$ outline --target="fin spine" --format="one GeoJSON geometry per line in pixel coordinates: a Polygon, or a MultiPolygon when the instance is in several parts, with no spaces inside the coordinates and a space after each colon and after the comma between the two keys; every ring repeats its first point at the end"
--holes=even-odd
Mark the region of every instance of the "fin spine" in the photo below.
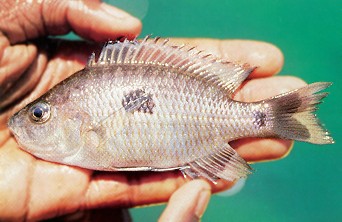
{"type": "Polygon", "coordinates": [[[203,79],[210,79],[211,83],[227,91],[228,96],[232,94],[255,68],[244,65],[240,65],[218,59],[210,54],[202,55],[204,53],[195,47],[184,45],[176,46],[168,44],[169,40],[167,39],[161,42],[159,36],[151,40],[150,36],[146,36],[140,43],[136,40],[130,41],[126,39],[122,42],[108,42],[103,48],[97,62],[95,62],[95,58],[92,54],[86,67],[95,67],[122,64],[152,64],[169,67],[178,70],[178,73],[196,76],[203,79]]]}

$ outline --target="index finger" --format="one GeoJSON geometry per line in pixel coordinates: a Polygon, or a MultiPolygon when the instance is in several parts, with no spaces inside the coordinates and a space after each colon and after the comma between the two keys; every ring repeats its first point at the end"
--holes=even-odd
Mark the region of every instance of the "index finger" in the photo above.
{"type": "Polygon", "coordinates": [[[205,52],[210,53],[220,58],[225,59],[228,61],[242,64],[247,63],[258,68],[248,77],[251,78],[255,78],[266,77],[274,75],[278,73],[282,69],[284,61],[283,55],[279,48],[269,43],[257,41],[247,40],[230,40],[210,39],[194,38],[196,39],[179,38],[171,39],[172,43],[177,44],[188,44],[192,46],[196,46],[200,50],[205,50],[205,52]]]}
{"type": "Polygon", "coordinates": [[[203,214],[209,202],[210,197],[211,193],[211,189],[208,183],[202,180],[193,180],[182,186],[178,190],[174,192],[170,198],[166,208],[159,219],[159,222],[176,221],[182,222],[191,221],[199,221],[203,214]]]}

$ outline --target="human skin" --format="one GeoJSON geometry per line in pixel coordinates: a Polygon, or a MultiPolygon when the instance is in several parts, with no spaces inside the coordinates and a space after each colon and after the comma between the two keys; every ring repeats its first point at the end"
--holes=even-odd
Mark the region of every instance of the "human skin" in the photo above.
{"type": "MultiPolygon", "coordinates": [[[[84,210],[105,207],[131,207],[166,202],[177,189],[182,187],[170,200],[169,204],[159,221],[167,221],[172,216],[186,215],[198,219],[203,212],[195,213],[196,196],[203,190],[210,193],[229,189],[234,183],[221,180],[216,184],[194,181],[190,185],[182,186],[189,181],[176,171],[158,173],[146,172],[100,172],[43,161],[21,150],[7,127],[9,117],[27,104],[76,71],[83,68],[91,51],[98,50],[100,42],[125,36],[131,39],[137,36],[141,29],[140,21],[120,10],[96,1],[60,1],[25,2],[18,4],[13,1],[1,1],[0,18],[0,195],[0,220],[33,220],[44,219],[84,210]],[[37,39],[49,35],[64,34],[71,30],[91,42],[37,39]],[[184,202],[180,193],[186,193],[195,190],[192,196],[194,201],[184,202]],[[184,207],[182,212],[176,210],[177,203],[184,207]]],[[[274,77],[281,69],[283,64],[283,56],[279,49],[267,43],[253,41],[201,39],[172,39],[173,44],[187,43],[227,60],[242,63],[247,63],[258,67],[235,93],[234,98],[241,101],[256,101],[303,86],[304,82],[298,78],[286,76],[274,77]]],[[[276,139],[264,139],[248,138],[230,143],[244,159],[250,162],[254,162],[279,159],[287,155],[292,145],[291,141],[276,139]]],[[[207,197],[203,205],[209,201],[207,197]]]]}

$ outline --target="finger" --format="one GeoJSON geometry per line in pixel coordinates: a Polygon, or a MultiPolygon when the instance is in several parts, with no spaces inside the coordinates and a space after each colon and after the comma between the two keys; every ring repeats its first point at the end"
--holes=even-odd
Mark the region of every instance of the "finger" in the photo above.
{"type": "Polygon", "coordinates": [[[45,35],[50,34],[55,35],[60,34],[64,34],[72,30],[83,37],[89,39],[100,41],[105,41],[109,39],[115,39],[122,36],[134,37],[138,35],[141,29],[141,25],[140,21],[123,11],[114,7],[98,1],[89,0],[77,1],[62,0],[58,1],[28,1],[24,0],[16,1],[7,1],[3,0],[1,10],[0,31],[6,35],[12,44],[45,35]],[[12,19],[15,15],[16,19],[12,19]]]}
{"type": "MultiPolygon", "coordinates": [[[[84,208],[105,207],[111,206],[112,207],[130,207],[166,202],[173,193],[187,181],[180,172],[179,170],[174,171],[153,173],[134,172],[124,173],[100,173],[96,175],[93,175],[84,198],[81,203],[84,208]]],[[[233,182],[221,180],[217,180],[217,184],[210,183],[211,189],[214,193],[228,189],[233,186],[233,182]]]]}
{"type": "Polygon", "coordinates": [[[55,217],[69,212],[73,212],[79,209],[80,198],[83,196],[86,191],[90,176],[92,171],[85,169],[52,163],[41,160],[36,160],[33,168],[31,172],[32,174],[30,178],[30,186],[29,195],[27,199],[29,209],[26,215],[28,219],[33,221],[55,217]]]}
{"type": "Polygon", "coordinates": [[[200,50],[204,50],[207,52],[229,61],[243,64],[246,63],[256,67],[258,68],[251,74],[249,78],[265,77],[274,75],[280,71],[283,65],[284,60],[282,52],[275,46],[271,44],[263,42],[246,40],[224,40],[202,39],[186,39],[180,38],[171,40],[176,44],[186,43],[190,45],[197,46],[200,50]]]}
{"type": "Polygon", "coordinates": [[[160,222],[178,221],[181,222],[195,221],[199,221],[203,214],[209,202],[211,193],[210,187],[208,183],[202,180],[193,180],[180,187],[177,191],[173,193],[168,203],[166,208],[159,219],[160,222]]]}
{"type": "MultiPolygon", "coordinates": [[[[80,210],[76,212],[55,218],[54,218],[50,221],[54,221],[77,222],[90,222],[94,221],[107,222],[128,222],[132,221],[132,219],[129,210],[124,208],[98,208],[100,209],[84,210],[80,210]]],[[[51,220],[46,220],[49,221],[51,220]]]]}
{"type": "Polygon", "coordinates": [[[29,189],[29,179],[31,175],[32,162],[34,158],[28,154],[21,151],[17,145],[14,139],[10,139],[3,142],[0,147],[0,198],[0,221],[23,221],[27,210],[27,203],[26,201],[29,189]]]}
{"type": "Polygon", "coordinates": [[[294,142],[289,140],[275,139],[248,138],[240,139],[229,143],[247,162],[251,163],[268,161],[272,160],[276,160],[284,158],[288,155],[293,147],[294,142]]]}
{"type": "Polygon", "coordinates": [[[262,100],[267,99],[274,96],[300,88],[306,85],[304,81],[296,77],[290,76],[277,76],[273,77],[256,79],[252,79],[245,82],[242,86],[235,94],[233,98],[234,100],[246,102],[254,102],[262,100]]]}
{"type": "Polygon", "coordinates": [[[96,1],[91,1],[68,1],[69,4],[67,16],[68,21],[74,31],[82,37],[98,41],[108,41],[108,39],[116,39],[123,36],[127,37],[131,39],[139,35],[141,28],[141,22],[127,13],[121,10],[107,4],[96,1]],[[83,18],[88,15],[88,20],[83,18]]]}
{"type": "Polygon", "coordinates": [[[37,85],[40,79],[41,75],[45,68],[47,63],[47,59],[46,54],[41,52],[40,53],[36,52],[39,51],[36,47],[31,44],[23,45],[25,44],[20,44],[8,47],[4,50],[3,57],[0,61],[0,67],[3,67],[2,73],[0,70],[0,114],[2,114],[2,111],[6,109],[8,105],[17,100],[23,95],[27,94],[32,89],[37,85]]]}
{"type": "Polygon", "coordinates": [[[99,44],[81,41],[68,41],[51,39],[40,40],[38,45],[28,44],[19,44],[8,47],[4,50],[3,58],[0,62],[0,66],[4,68],[0,72],[0,129],[5,126],[9,116],[20,109],[27,104],[43,94],[49,89],[61,81],[77,71],[81,70],[84,66],[88,59],[90,54],[98,49],[99,44]],[[12,105],[20,99],[21,103],[12,109],[9,105],[12,105]],[[54,54],[48,61],[48,54],[54,54]],[[18,57],[21,62],[17,63],[18,57]],[[49,49],[47,53],[46,48],[49,49]]]}
{"type": "Polygon", "coordinates": [[[20,149],[12,137],[4,143],[0,148],[0,174],[1,178],[0,187],[0,221],[15,220],[21,221],[25,217],[30,220],[46,219],[57,215],[76,211],[79,207],[79,200],[84,194],[86,190],[91,171],[83,169],[56,164],[37,159],[20,149]]]}

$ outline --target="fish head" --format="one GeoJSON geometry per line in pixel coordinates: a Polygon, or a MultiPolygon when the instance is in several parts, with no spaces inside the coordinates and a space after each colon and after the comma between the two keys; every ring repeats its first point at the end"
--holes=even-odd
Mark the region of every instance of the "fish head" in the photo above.
{"type": "Polygon", "coordinates": [[[66,107],[62,104],[52,104],[39,98],[25,107],[11,117],[8,123],[8,126],[12,133],[15,137],[20,147],[25,151],[39,158],[55,162],[63,163],[63,159],[77,153],[81,146],[80,144],[79,133],[81,121],[77,119],[65,118],[64,113],[68,113],[68,111],[64,112],[66,107]]]}

